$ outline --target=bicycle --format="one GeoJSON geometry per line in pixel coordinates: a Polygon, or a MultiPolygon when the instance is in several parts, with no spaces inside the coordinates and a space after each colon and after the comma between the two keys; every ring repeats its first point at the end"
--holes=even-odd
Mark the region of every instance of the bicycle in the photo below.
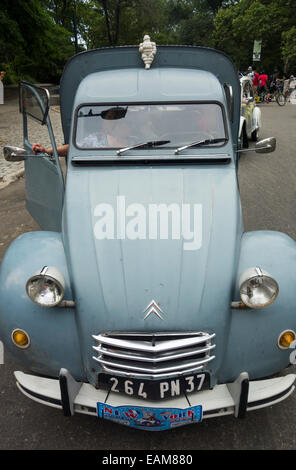
{"type": "Polygon", "coordinates": [[[283,106],[286,105],[287,100],[285,95],[281,86],[277,86],[275,91],[269,92],[271,91],[264,90],[261,92],[260,97],[260,101],[263,102],[268,103],[274,101],[276,101],[279,106],[283,106]]]}
{"type": "Polygon", "coordinates": [[[280,107],[286,105],[286,97],[281,88],[276,88],[278,89],[274,92],[273,96],[280,107]]]}

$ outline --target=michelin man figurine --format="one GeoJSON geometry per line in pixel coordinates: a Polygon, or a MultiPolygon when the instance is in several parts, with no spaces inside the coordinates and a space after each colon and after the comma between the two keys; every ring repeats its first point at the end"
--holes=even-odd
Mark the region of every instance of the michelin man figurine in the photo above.
{"type": "Polygon", "coordinates": [[[149,35],[145,35],[142,42],[139,47],[139,51],[145,64],[145,69],[150,69],[151,63],[152,63],[157,50],[156,45],[156,43],[150,41],[150,37],[149,35]]]}

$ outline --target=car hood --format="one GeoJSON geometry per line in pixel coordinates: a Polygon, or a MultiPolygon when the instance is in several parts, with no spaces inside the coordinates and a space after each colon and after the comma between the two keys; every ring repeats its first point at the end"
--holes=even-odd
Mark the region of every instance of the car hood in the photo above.
{"type": "Polygon", "coordinates": [[[92,335],[108,331],[204,331],[217,334],[217,345],[223,351],[228,330],[232,290],[235,280],[241,229],[240,208],[235,170],[227,167],[213,168],[197,166],[193,167],[164,167],[94,168],[90,171],[86,168],[71,172],[68,176],[63,228],[65,249],[69,264],[72,287],[75,296],[77,325],[86,367],[92,367],[92,335]],[[153,300],[157,306],[157,313],[149,311],[148,307],[153,300]]]}

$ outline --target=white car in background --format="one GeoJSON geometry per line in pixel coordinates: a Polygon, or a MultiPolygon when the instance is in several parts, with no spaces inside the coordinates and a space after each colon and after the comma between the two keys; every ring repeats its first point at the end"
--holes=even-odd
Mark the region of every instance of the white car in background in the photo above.
{"type": "Polygon", "coordinates": [[[241,91],[241,109],[240,126],[240,130],[239,134],[242,148],[247,148],[249,145],[249,140],[257,141],[259,136],[259,132],[262,126],[261,115],[261,109],[257,106],[254,93],[252,81],[251,77],[247,76],[240,77],[241,91]]]}

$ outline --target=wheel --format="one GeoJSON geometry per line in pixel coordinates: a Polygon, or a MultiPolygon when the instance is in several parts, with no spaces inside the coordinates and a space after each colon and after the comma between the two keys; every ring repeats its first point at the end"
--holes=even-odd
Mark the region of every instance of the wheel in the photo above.
{"type": "Polygon", "coordinates": [[[253,142],[256,142],[258,140],[258,136],[259,132],[258,129],[255,129],[251,134],[251,138],[253,142]]]}
{"type": "Polygon", "coordinates": [[[284,106],[286,103],[286,99],[285,95],[281,92],[279,92],[276,96],[276,100],[279,106],[284,106]]]}
{"type": "Polygon", "coordinates": [[[246,130],[246,126],[244,124],[242,131],[242,142],[243,148],[248,148],[249,146],[248,138],[246,130]]]}

